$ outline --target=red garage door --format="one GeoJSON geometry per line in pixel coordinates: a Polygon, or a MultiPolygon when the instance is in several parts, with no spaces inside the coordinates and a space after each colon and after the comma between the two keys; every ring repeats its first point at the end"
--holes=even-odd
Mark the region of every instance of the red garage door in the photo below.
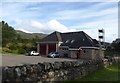
{"type": "Polygon", "coordinates": [[[56,52],[56,44],[48,44],[48,53],[52,52],[56,52]]]}
{"type": "Polygon", "coordinates": [[[40,44],[40,54],[42,55],[46,55],[46,44],[40,44]]]}

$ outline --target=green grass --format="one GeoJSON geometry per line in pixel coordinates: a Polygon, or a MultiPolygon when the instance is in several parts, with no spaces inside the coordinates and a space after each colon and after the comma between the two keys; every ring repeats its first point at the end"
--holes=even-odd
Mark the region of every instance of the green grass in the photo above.
{"type": "Polygon", "coordinates": [[[78,79],[78,81],[118,81],[120,78],[118,75],[119,72],[120,74],[120,70],[118,70],[118,68],[120,65],[116,64],[114,64],[108,67],[97,71],[89,75],[82,78],[83,79],[78,79]]]}
{"type": "Polygon", "coordinates": [[[97,71],[90,74],[82,78],[72,81],[65,81],[65,83],[69,83],[73,82],[72,83],[74,82],[85,81],[83,82],[87,81],[85,82],[89,81],[120,81],[119,79],[120,79],[119,75],[118,77],[118,72],[120,76],[120,70],[117,68],[120,67],[120,65],[116,64],[112,64],[114,65],[109,66],[106,68],[98,70],[97,71]]]}

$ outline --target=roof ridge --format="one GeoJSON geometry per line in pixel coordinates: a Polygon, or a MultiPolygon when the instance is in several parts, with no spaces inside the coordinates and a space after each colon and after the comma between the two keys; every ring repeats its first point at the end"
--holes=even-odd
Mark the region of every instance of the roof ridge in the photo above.
{"type": "Polygon", "coordinates": [[[73,32],[65,32],[61,34],[64,34],[71,33],[75,33],[84,32],[82,31],[77,31],[73,32]]]}
{"type": "Polygon", "coordinates": [[[85,36],[88,40],[92,46],[96,46],[94,45],[95,43],[94,43],[93,38],[92,38],[90,36],[83,32],[84,35],[85,35],[85,36]],[[93,43],[94,43],[94,44],[93,43]]]}

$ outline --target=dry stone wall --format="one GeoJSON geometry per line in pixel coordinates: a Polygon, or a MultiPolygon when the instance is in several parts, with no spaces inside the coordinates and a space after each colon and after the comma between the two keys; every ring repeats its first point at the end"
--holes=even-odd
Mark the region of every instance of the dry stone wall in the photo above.
{"type": "Polygon", "coordinates": [[[104,64],[103,66],[103,61],[99,60],[94,60],[84,61],[78,60],[80,61],[69,61],[59,62],[55,62],[51,63],[47,62],[35,64],[28,64],[20,66],[4,67],[2,69],[2,73],[3,77],[2,79],[2,83],[43,83],[47,81],[49,82],[54,81],[54,82],[56,81],[73,80],[79,78],[81,78],[101,68],[103,68],[104,64]]]}

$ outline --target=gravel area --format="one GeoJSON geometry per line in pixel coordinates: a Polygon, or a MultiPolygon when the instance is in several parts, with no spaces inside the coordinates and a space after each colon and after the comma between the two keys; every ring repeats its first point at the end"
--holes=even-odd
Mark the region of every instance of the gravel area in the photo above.
{"type": "MultiPolygon", "coordinates": [[[[7,54],[3,55],[2,53],[2,65],[0,65],[1,66],[16,66],[26,64],[35,64],[45,62],[53,62],[58,61],[56,62],[63,61],[72,61],[77,59],[62,58],[50,58],[39,56],[31,56],[17,55],[13,55],[7,54]]],[[[1,53],[0,55],[1,57],[1,53]]]]}

